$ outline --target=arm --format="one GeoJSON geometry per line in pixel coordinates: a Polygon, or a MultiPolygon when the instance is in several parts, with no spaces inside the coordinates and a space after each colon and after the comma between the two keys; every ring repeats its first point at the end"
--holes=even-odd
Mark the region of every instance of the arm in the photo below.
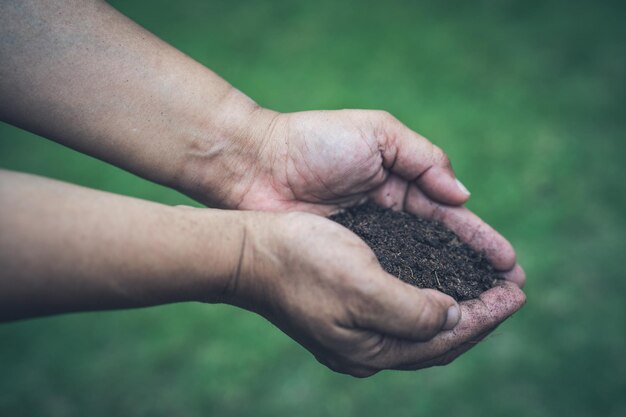
{"type": "Polygon", "coordinates": [[[268,111],[261,111],[255,103],[214,73],[129,20],[105,2],[96,0],[7,0],[0,4],[0,119],[116,165],[153,181],[179,189],[194,181],[200,181],[206,186],[200,199],[205,203],[223,206],[220,190],[226,178],[235,185],[255,158],[257,149],[249,142],[253,136],[249,129],[260,129],[268,111]],[[200,160],[202,171],[194,170],[200,160]]]}
{"type": "Polygon", "coordinates": [[[92,190],[30,175],[0,171],[0,317],[0,321],[74,311],[137,307],[192,300],[212,300],[218,296],[237,269],[242,247],[244,219],[233,212],[214,210],[194,210],[170,207],[145,201],[92,190]]]}
{"type": "Polygon", "coordinates": [[[371,250],[350,231],[324,218],[304,213],[279,214],[168,207],[23,174],[0,171],[0,321],[65,312],[138,307],[185,301],[224,302],[256,312],[269,320],[315,355],[318,360],[334,370],[357,376],[369,376],[383,369],[415,369],[447,363],[471,347],[524,304],[524,293],[511,284],[504,283],[482,294],[480,299],[457,304],[448,296],[433,290],[421,290],[404,283],[383,271],[371,250]]]}

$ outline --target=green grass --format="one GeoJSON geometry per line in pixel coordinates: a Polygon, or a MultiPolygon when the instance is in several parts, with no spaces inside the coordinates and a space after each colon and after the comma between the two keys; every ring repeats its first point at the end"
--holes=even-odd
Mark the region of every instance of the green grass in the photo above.
{"type": "MultiPolygon", "coordinates": [[[[528,306],[496,331],[495,335],[448,367],[408,373],[385,372],[365,381],[329,372],[292,341],[257,316],[230,307],[186,304],[131,311],[69,315],[0,326],[0,415],[13,416],[315,416],[626,416],[626,328],[624,258],[626,251],[626,159],[624,13],[618,2],[514,1],[387,1],[137,1],[112,3],[138,22],[217,72],[265,106],[284,111],[343,107],[387,109],[448,151],[459,176],[473,193],[471,208],[511,239],[528,274],[528,306]]],[[[185,197],[10,126],[0,124],[0,166],[171,204],[189,202],[185,197]]]]}

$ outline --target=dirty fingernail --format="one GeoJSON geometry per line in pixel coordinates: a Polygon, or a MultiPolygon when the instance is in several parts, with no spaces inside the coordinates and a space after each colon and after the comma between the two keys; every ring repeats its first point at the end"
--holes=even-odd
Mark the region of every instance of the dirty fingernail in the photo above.
{"type": "Polygon", "coordinates": [[[456,183],[458,187],[464,194],[469,195],[471,194],[467,188],[457,179],[455,179],[456,183]]]}
{"type": "Polygon", "coordinates": [[[461,313],[459,308],[458,305],[454,305],[450,307],[449,308],[447,312],[447,318],[445,323],[443,327],[443,330],[450,330],[454,328],[458,323],[459,322],[461,317],[461,313]]]}

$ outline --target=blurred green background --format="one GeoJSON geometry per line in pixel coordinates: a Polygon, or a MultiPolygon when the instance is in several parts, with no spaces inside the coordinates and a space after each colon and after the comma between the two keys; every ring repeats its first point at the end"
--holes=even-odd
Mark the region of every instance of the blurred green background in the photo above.
{"type": "MultiPolygon", "coordinates": [[[[284,111],[326,108],[382,108],[393,114],[447,150],[461,179],[474,194],[469,206],[511,240],[528,275],[528,305],[481,344],[449,366],[416,372],[384,372],[365,381],[335,374],[322,367],[309,354],[261,318],[227,306],[185,304],[122,312],[79,314],[0,325],[0,415],[5,416],[392,416],[626,416],[626,277],[624,273],[626,218],[625,26],[622,2],[522,1],[198,1],[113,1],[122,12],[212,69],[265,106],[284,111]]],[[[0,167],[35,173],[100,189],[172,204],[190,202],[185,197],[10,126],[0,124],[0,167]]]]}

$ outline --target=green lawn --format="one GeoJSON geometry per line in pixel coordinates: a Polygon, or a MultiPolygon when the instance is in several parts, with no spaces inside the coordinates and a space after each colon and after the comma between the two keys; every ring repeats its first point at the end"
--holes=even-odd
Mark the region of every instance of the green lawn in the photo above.
{"type": "MultiPolygon", "coordinates": [[[[153,32],[216,71],[261,104],[282,111],[345,107],[386,109],[448,151],[458,174],[474,195],[469,206],[511,240],[528,275],[528,305],[487,340],[449,366],[417,372],[384,372],[365,381],[335,374],[319,365],[309,354],[261,318],[227,306],[185,304],[123,312],[79,314],[0,325],[0,415],[5,416],[348,416],[626,416],[626,275],[623,261],[626,255],[626,67],[624,11],[618,2],[526,1],[269,1],[117,0],[114,5],[153,32]]],[[[186,197],[9,126],[0,124],[0,166],[171,204],[190,202],[186,197]]]]}

